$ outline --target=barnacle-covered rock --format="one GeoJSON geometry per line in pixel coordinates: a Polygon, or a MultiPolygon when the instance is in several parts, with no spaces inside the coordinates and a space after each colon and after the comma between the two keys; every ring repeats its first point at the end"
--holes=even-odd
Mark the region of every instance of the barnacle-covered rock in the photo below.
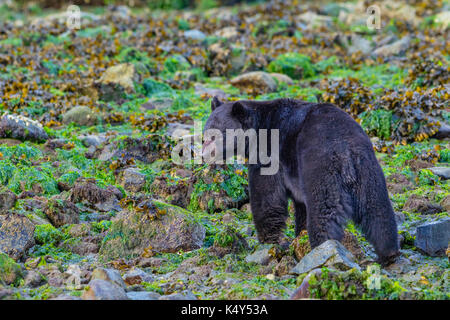
{"type": "Polygon", "coordinates": [[[22,140],[27,140],[39,142],[45,141],[49,138],[47,134],[40,123],[29,118],[19,115],[8,114],[4,114],[0,119],[0,137],[5,138],[12,138],[22,140]]]}

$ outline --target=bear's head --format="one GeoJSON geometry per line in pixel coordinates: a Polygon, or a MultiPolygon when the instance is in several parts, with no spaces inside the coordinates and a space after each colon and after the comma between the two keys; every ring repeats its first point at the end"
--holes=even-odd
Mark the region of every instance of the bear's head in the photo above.
{"type": "MultiPolygon", "coordinates": [[[[233,130],[235,132],[239,135],[239,130],[247,130],[253,127],[252,125],[255,117],[255,111],[247,105],[245,101],[222,102],[216,97],[214,97],[211,102],[211,113],[205,125],[203,135],[203,154],[215,159],[222,159],[224,155],[227,155],[227,151],[235,154],[237,150],[237,136],[233,137],[233,144],[227,143],[227,131],[233,130]]],[[[245,157],[245,154],[238,153],[240,156],[245,157]]]]}

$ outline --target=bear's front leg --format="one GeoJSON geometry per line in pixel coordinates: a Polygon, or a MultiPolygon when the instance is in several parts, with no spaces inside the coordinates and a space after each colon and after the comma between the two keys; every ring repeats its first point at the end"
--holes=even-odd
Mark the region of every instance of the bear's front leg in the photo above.
{"type": "Polygon", "coordinates": [[[258,240],[262,243],[279,243],[284,229],[286,225],[286,220],[288,216],[287,205],[288,204],[286,191],[279,174],[271,175],[260,175],[259,169],[250,167],[249,172],[250,203],[254,222],[258,236],[258,240]]]}

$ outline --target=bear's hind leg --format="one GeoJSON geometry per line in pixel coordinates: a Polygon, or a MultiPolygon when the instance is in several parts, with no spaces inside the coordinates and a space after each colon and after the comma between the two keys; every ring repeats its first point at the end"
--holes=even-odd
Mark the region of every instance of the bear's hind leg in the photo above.
{"type": "Polygon", "coordinates": [[[348,203],[348,198],[346,192],[341,188],[341,184],[337,175],[326,175],[323,172],[315,174],[314,178],[307,179],[306,188],[307,227],[311,247],[313,248],[330,239],[341,241],[344,235],[343,227],[348,219],[350,207],[348,203]]]}
{"type": "Polygon", "coordinates": [[[263,176],[251,171],[249,172],[250,182],[250,200],[253,219],[256,228],[258,239],[261,243],[279,243],[282,236],[282,233],[286,225],[286,220],[288,216],[287,205],[288,204],[286,191],[278,175],[268,176],[263,176]]]}
{"type": "Polygon", "coordinates": [[[295,210],[295,236],[297,237],[300,233],[302,231],[307,229],[307,213],[305,204],[300,202],[294,202],[295,210]]]}

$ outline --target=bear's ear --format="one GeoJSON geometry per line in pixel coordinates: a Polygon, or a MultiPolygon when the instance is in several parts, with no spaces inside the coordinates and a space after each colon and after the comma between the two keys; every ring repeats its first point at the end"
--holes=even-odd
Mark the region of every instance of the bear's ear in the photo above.
{"type": "Polygon", "coordinates": [[[211,102],[211,111],[213,111],[218,107],[224,103],[220,101],[217,97],[218,96],[214,96],[211,102]]]}
{"type": "Polygon", "coordinates": [[[246,124],[249,121],[250,115],[251,110],[240,101],[238,101],[234,103],[232,107],[231,115],[241,122],[242,124],[246,124]]]}

